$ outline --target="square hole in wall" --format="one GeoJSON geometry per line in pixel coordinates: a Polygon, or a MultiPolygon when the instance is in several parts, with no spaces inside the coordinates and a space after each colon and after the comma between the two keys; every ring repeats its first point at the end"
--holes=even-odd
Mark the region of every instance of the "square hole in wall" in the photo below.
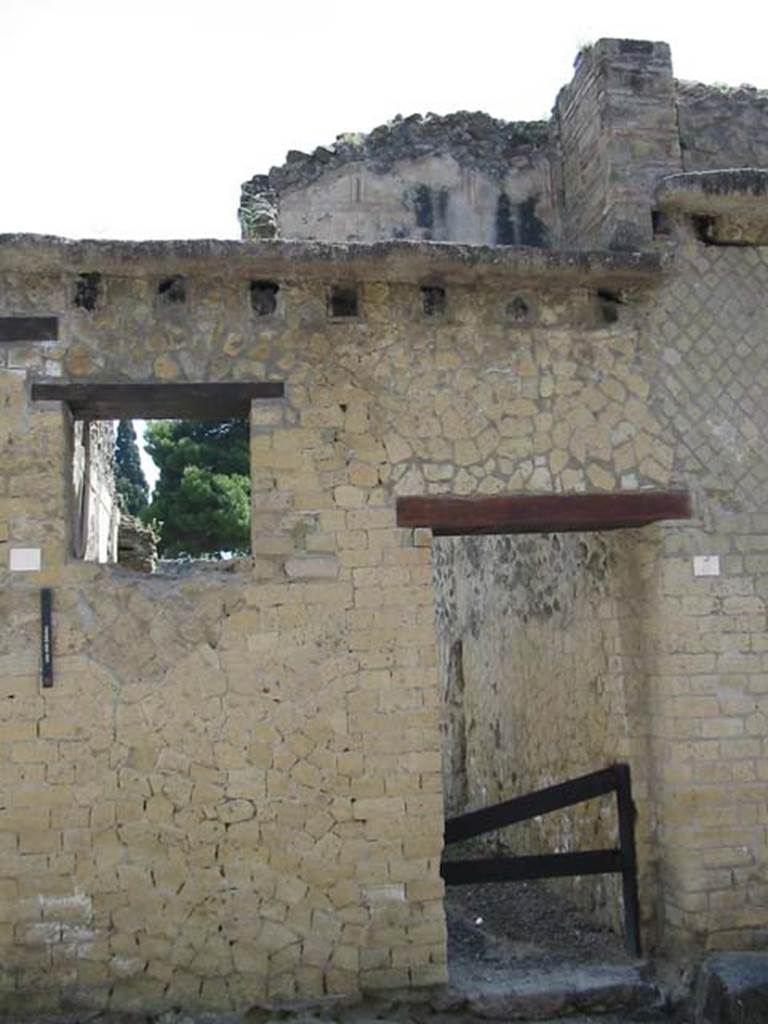
{"type": "Polygon", "coordinates": [[[161,302],[173,305],[178,304],[185,304],[187,296],[186,281],[184,275],[176,275],[161,279],[157,287],[157,293],[161,302]]]}
{"type": "Polygon", "coordinates": [[[328,294],[328,315],[333,318],[357,318],[359,314],[359,305],[358,290],[355,285],[332,285],[328,294]]]}
{"type": "Polygon", "coordinates": [[[421,287],[422,307],[424,315],[428,317],[434,317],[444,315],[447,307],[447,297],[445,288],[437,285],[426,285],[421,287]]]}
{"type": "Polygon", "coordinates": [[[275,314],[277,310],[277,305],[279,286],[276,282],[267,280],[252,280],[250,284],[250,301],[253,312],[260,317],[269,316],[275,314]]]}
{"type": "Polygon", "coordinates": [[[620,307],[625,304],[625,300],[621,292],[610,289],[598,289],[596,293],[596,302],[599,322],[606,324],[616,323],[619,319],[620,307]]]}
{"type": "Polygon", "coordinates": [[[517,295],[508,300],[505,307],[505,316],[508,321],[521,325],[530,323],[533,319],[533,311],[531,299],[527,296],[517,295]]]}
{"type": "Polygon", "coordinates": [[[664,211],[654,208],[651,212],[653,238],[669,238],[672,234],[672,224],[668,214],[664,211]]]}
{"type": "Polygon", "coordinates": [[[78,308],[91,312],[95,310],[101,297],[102,285],[101,273],[96,272],[86,272],[78,275],[75,281],[75,287],[73,299],[73,304],[78,308]]]}

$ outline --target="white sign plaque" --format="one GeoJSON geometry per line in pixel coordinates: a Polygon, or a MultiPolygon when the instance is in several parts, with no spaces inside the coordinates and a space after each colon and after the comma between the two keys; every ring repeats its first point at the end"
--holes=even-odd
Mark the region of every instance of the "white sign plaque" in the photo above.
{"type": "Polygon", "coordinates": [[[9,567],[11,571],[20,572],[39,572],[41,568],[41,548],[26,548],[16,547],[10,549],[10,556],[9,567]]]}
{"type": "Polygon", "coordinates": [[[720,576],[720,561],[718,555],[702,555],[693,557],[693,564],[694,576],[720,576]]]}

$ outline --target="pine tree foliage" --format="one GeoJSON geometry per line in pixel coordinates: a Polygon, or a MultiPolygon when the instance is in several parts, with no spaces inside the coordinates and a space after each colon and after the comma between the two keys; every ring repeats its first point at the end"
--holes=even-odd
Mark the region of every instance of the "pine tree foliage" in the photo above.
{"type": "Polygon", "coordinates": [[[133,423],[129,420],[121,420],[118,426],[114,450],[115,482],[120,504],[124,511],[132,515],[140,516],[148,506],[149,496],[149,488],[141,465],[139,448],[133,423]]]}
{"type": "Polygon", "coordinates": [[[148,424],[145,434],[146,449],[158,467],[159,475],[151,503],[143,516],[145,521],[153,522],[160,537],[159,551],[165,557],[219,556],[222,552],[243,553],[250,549],[250,475],[249,426],[247,420],[231,420],[219,421],[159,421],[148,424]]]}

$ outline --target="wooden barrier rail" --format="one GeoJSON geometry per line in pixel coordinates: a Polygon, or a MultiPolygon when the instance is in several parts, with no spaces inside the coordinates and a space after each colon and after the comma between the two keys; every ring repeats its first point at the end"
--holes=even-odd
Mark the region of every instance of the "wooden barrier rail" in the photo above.
{"type": "Polygon", "coordinates": [[[482,858],[442,861],[441,873],[446,885],[456,885],[612,873],[620,873],[622,877],[625,935],[625,946],[631,955],[641,957],[641,947],[634,824],[635,811],[632,799],[630,770],[627,764],[616,764],[611,767],[491,806],[448,819],[445,825],[445,846],[614,792],[617,800],[619,848],[528,856],[482,858]]]}

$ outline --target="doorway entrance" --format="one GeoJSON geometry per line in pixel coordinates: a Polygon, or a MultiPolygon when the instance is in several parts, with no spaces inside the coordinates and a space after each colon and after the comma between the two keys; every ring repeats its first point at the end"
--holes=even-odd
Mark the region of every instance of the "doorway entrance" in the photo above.
{"type": "Polygon", "coordinates": [[[510,806],[532,793],[582,776],[603,779],[586,803],[556,804],[519,818],[501,819],[494,831],[473,834],[445,849],[444,877],[464,870],[451,862],[457,847],[459,859],[492,859],[508,880],[515,876],[506,859],[528,862],[518,879],[449,887],[446,896],[452,974],[470,955],[485,970],[502,949],[504,964],[529,958],[614,961],[625,958],[620,935],[627,931],[631,953],[639,946],[624,916],[627,876],[612,873],[607,851],[617,851],[618,820],[614,787],[605,784],[615,762],[628,763],[641,781],[638,823],[642,854],[648,860],[654,811],[647,797],[649,715],[641,653],[643,596],[636,569],[638,528],[660,520],[690,517],[690,499],[686,492],[637,492],[614,495],[526,496],[403,498],[398,505],[398,523],[432,529],[439,672],[444,702],[444,792],[448,819],[505,802],[510,806]],[[571,858],[567,878],[550,879],[555,867],[571,858]]]}

